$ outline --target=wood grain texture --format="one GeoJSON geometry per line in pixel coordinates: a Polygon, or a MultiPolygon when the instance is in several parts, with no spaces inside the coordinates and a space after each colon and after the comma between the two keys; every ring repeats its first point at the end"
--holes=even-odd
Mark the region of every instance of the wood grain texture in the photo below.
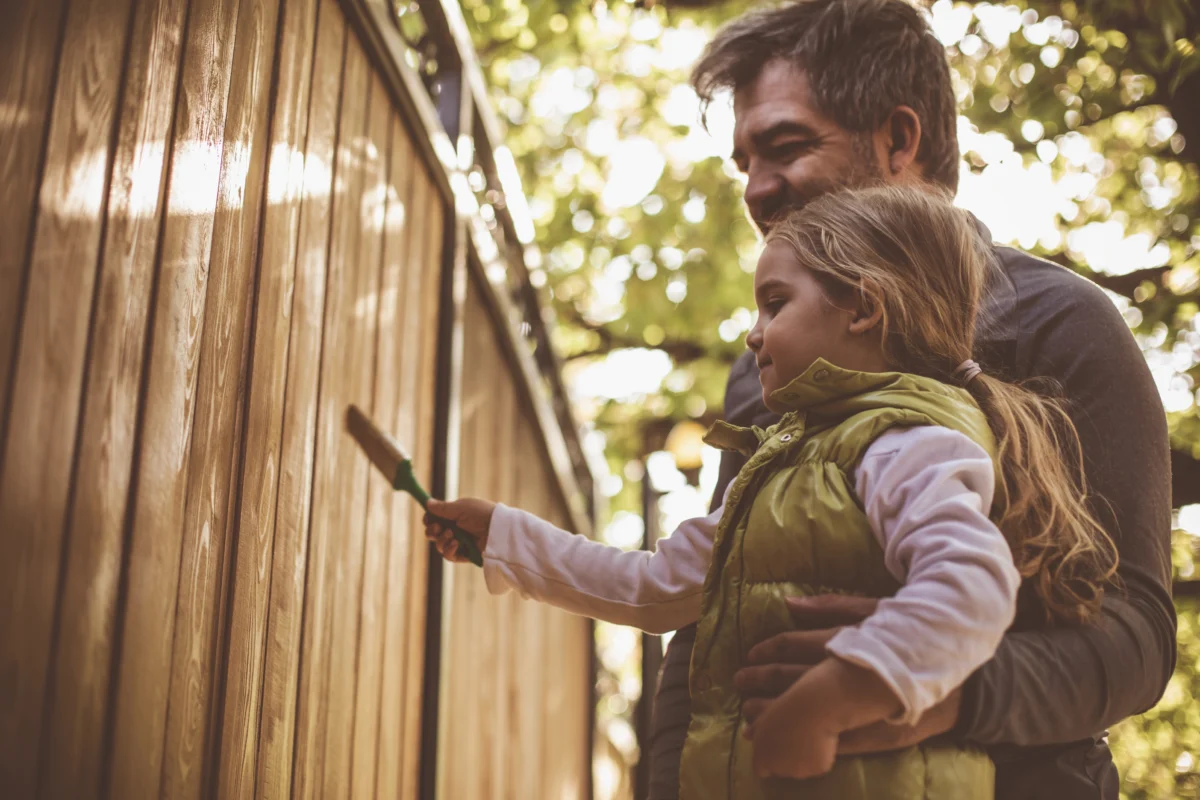
{"type": "MultiPolygon", "coordinates": [[[[392,347],[391,373],[395,380],[395,401],[391,422],[396,438],[408,448],[414,448],[415,400],[425,388],[415,385],[422,332],[420,325],[420,282],[422,266],[409,252],[413,242],[422,240],[422,218],[412,204],[414,181],[411,144],[399,118],[393,112],[390,129],[391,146],[384,246],[384,278],[381,283],[386,287],[394,280],[396,294],[391,318],[380,318],[380,354],[392,347]]],[[[374,710],[378,727],[377,756],[374,785],[376,794],[382,797],[399,797],[407,659],[406,638],[412,546],[412,499],[403,493],[389,493],[384,499],[388,522],[382,615],[381,680],[378,708],[374,710]]],[[[381,309],[389,308],[385,290],[382,294],[381,309]]],[[[384,381],[385,370],[376,370],[380,384],[384,381]]],[[[356,771],[355,788],[359,787],[361,773],[356,771]]]]}
{"type": "MultiPolygon", "coordinates": [[[[585,792],[590,695],[587,668],[591,660],[587,621],[558,610],[522,601],[514,596],[490,597],[477,570],[454,568],[444,616],[442,724],[439,787],[441,795],[484,798],[575,797],[585,792]],[[484,674],[475,667],[481,663],[492,665],[484,674]]],[[[519,389],[517,372],[499,345],[494,320],[486,308],[482,289],[474,274],[467,293],[461,452],[461,494],[489,498],[516,505],[569,530],[571,515],[555,479],[534,412],[519,389]]]]}
{"type": "MultiPolygon", "coordinates": [[[[376,207],[370,225],[378,224],[382,232],[376,312],[374,381],[372,405],[375,420],[394,436],[397,432],[395,425],[400,398],[401,360],[404,343],[399,330],[401,324],[403,265],[395,253],[398,241],[403,239],[406,204],[395,190],[390,161],[407,153],[393,150],[395,139],[390,133],[394,115],[381,80],[373,76],[371,83],[371,126],[368,143],[381,154],[369,170],[366,195],[376,207]]],[[[368,470],[366,527],[361,590],[352,762],[350,796],[369,798],[375,796],[380,732],[380,718],[386,614],[387,569],[389,564],[391,514],[395,493],[389,480],[375,469],[368,470]]]]}
{"type": "Polygon", "coordinates": [[[232,586],[229,641],[222,708],[221,746],[217,784],[217,797],[235,800],[253,795],[256,782],[269,599],[272,587],[277,505],[289,359],[302,201],[305,189],[304,162],[315,37],[316,0],[284,3],[280,25],[276,94],[271,129],[258,284],[242,477],[237,559],[232,586]]]}
{"type": "MultiPolygon", "coordinates": [[[[343,17],[334,0],[317,0],[318,11],[307,139],[304,154],[303,185],[290,330],[271,587],[266,644],[256,794],[260,798],[287,798],[292,796],[294,749],[302,668],[308,676],[311,663],[302,660],[310,645],[304,636],[305,590],[318,580],[319,566],[310,564],[310,529],[315,540],[322,535],[313,524],[313,487],[316,463],[318,395],[323,359],[336,360],[337,354],[323,354],[328,257],[337,129],[346,33],[343,17]]],[[[291,13],[293,3],[289,2],[284,13],[291,13]]]]}
{"type": "MultiPolygon", "coordinates": [[[[379,594],[377,558],[368,545],[380,539],[379,528],[372,535],[368,507],[368,485],[378,474],[359,446],[343,433],[341,445],[351,447],[351,466],[348,496],[351,502],[342,526],[342,560],[335,602],[331,660],[330,727],[326,753],[326,797],[348,797],[355,777],[358,685],[364,653],[371,652],[376,666],[364,691],[377,703],[378,680],[377,613],[366,606],[369,596],[379,594]]],[[[350,401],[377,417],[375,385],[380,311],[382,250],[386,200],[388,129],[391,111],[377,78],[367,68],[360,86],[367,111],[366,127],[356,146],[361,185],[357,203],[358,247],[347,273],[354,275],[352,317],[350,401]]],[[[365,782],[368,792],[373,791],[374,740],[361,742],[368,770],[365,782]]],[[[365,733],[374,738],[373,714],[364,714],[365,733]]],[[[351,57],[366,59],[356,39],[350,46],[359,50],[351,57]]]]}
{"type": "MultiPolygon", "coordinates": [[[[421,223],[414,222],[414,238],[421,243],[410,265],[417,278],[414,291],[418,293],[415,308],[417,334],[410,345],[417,352],[412,407],[413,444],[419,477],[425,487],[433,485],[434,428],[437,370],[437,336],[429,334],[438,329],[439,301],[445,258],[443,247],[445,209],[432,179],[424,168],[415,162],[412,213],[421,223]]],[[[418,505],[408,503],[409,584],[407,588],[406,661],[401,738],[401,797],[416,798],[419,788],[424,672],[429,545],[423,537],[422,511],[418,505]]]]}
{"type": "Polygon", "coordinates": [[[322,797],[341,798],[348,796],[351,779],[357,651],[359,633],[364,538],[366,530],[366,491],[370,465],[364,453],[344,431],[345,409],[350,402],[372,414],[376,308],[382,227],[376,213],[379,188],[373,182],[380,153],[369,139],[374,114],[388,111],[373,108],[369,67],[357,37],[348,41],[344,111],[351,111],[342,121],[354,123],[355,136],[343,139],[352,165],[351,190],[343,207],[346,222],[345,237],[339,242],[335,207],[335,230],[330,262],[342,259],[342,287],[347,301],[343,311],[348,326],[344,359],[347,370],[336,411],[338,415],[337,464],[339,510],[332,530],[336,542],[331,585],[332,603],[329,638],[327,706],[322,797]]]}
{"type": "MultiPolygon", "coordinates": [[[[511,691],[520,698],[513,725],[514,755],[511,790],[508,796],[513,798],[545,797],[542,760],[547,732],[545,709],[540,702],[532,702],[524,695],[527,686],[544,686],[549,674],[542,654],[548,640],[546,629],[555,609],[537,603],[521,603],[514,638],[524,644],[515,650],[519,668],[514,670],[511,691]]],[[[517,508],[533,508],[539,504],[541,469],[539,463],[540,454],[535,439],[535,432],[523,424],[516,433],[515,463],[519,478],[513,502],[517,508]]]]}
{"type": "Polygon", "coordinates": [[[46,144],[53,87],[58,70],[64,0],[10,0],[4,4],[6,24],[0,26],[0,208],[5,210],[0,220],[0,295],[0,451],[3,444],[9,397],[9,383],[24,291],[23,286],[29,263],[27,257],[37,203],[40,176],[46,144]]]}
{"type": "Polygon", "coordinates": [[[241,0],[236,17],[222,22],[235,42],[219,175],[218,210],[214,221],[191,450],[188,464],[182,546],[161,793],[168,797],[188,800],[208,793],[207,783],[216,776],[208,769],[215,731],[213,689],[218,667],[224,660],[217,633],[224,616],[234,515],[231,508],[238,499],[240,448],[248,342],[248,314],[252,300],[267,149],[269,83],[277,35],[278,0],[241,0]]]}
{"type": "MultiPolygon", "coordinates": [[[[494,497],[564,523],[567,515],[525,387],[487,307],[488,288],[456,278],[455,296],[470,291],[465,321],[453,335],[468,357],[440,365],[439,323],[444,271],[464,254],[442,252],[460,225],[422,155],[428,145],[413,130],[344,14],[354,8],[334,0],[14,0],[0,45],[0,201],[13,211],[0,221],[0,286],[0,675],[0,793],[23,798],[416,798],[420,776],[429,552],[417,503],[387,487],[344,431],[345,408],[357,403],[412,450],[418,480],[431,487],[435,454],[448,466],[445,491],[494,497]],[[442,441],[434,441],[438,379],[451,368],[465,400],[442,441]]],[[[588,697],[565,671],[582,669],[582,655],[558,652],[583,628],[545,607],[488,595],[478,569],[448,570],[443,641],[442,752],[449,797],[541,797],[573,790],[588,697]]]]}
{"type": "MultiPolygon", "coordinates": [[[[303,797],[326,797],[327,738],[342,735],[330,726],[330,697],[334,682],[331,670],[333,629],[339,582],[349,581],[344,558],[346,540],[362,533],[348,527],[356,446],[344,433],[345,408],[354,396],[354,351],[355,268],[361,227],[359,221],[362,175],[358,148],[367,126],[366,60],[353,37],[347,37],[335,169],[326,299],[324,343],[317,424],[317,451],[314,477],[312,529],[306,607],[293,794],[303,797]]],[[[328,777],[333,783],[345,775],[328,777]]]]}
{"type": "MultiPolygon", "coordinates": [[[[486,612],[476,577],[461,566],[445,565],[447,586],[443,611],[443,661],[441,694],[445,701],[439,712],[440,741],[439,760],[443,767],[439,794],[449,797],[480,797],[481,764],[487,756],[480,743],[480,689],[476,677],[475,664],[491,664],[489,643],[483,640],[487,624],[483,616],[486,612]]],[[[469,284],[464,310],[465,316],[461,419],[460,496],[485,496],[488,467],[477,447],[485,433],[484,406],[486,388],[480,368],[484,362],[483,351],[487,346],[485,325],[475,324],[480,309],[474,285],[469,284]]]]}
{"type": "Polygon", "coordinates": [[[131,478],[146,330],[156,261],[165,179],[164,143],[169,139],[186,1],[160,0],[138,5],[133,23],[108,202],[108,218],[101,258],[87,380],[84,391],[75,491],[70,514],[52,687],[46,711],[46,750],[41,761],[40,797],[86,799],[99,795],[112,663],[115,656],[116,601],[122,565],[123,539],[131,478]]]}
{"type": "MultiPolygon", "coordinates": [[[[519,743],[514,737],[513,722],[521,700],[520,692],[514,692],[516,656],[525,646],[514,634],[516,619],[525,604],[513,592],[501,598],[492,598],[494,607],[497,657],[493,677],[494,715],[491,727],[491,766],[486,795],[503,800],[509,796],[510,776],[516,767],[514,756],[519,743]]],[[[511,379],[507,362],[499,357],[494,360],[492,379],[495,390],[491,410],[492,428],[488,436],[492,446],[490,462],[493,466],[492,495],[499,502],[513,505],[515,488],[513,461],[515,453],[515,432],[519,427],[516,391],[511,379]]]]}
{"type": "Polygon", "coordinates": [[[227,107],[238,7],[238,0],[193,0],[190,7],[175,115],[164,225],[160,247],[160,272],[153,307],[135,485],[123,616],[124,622],[118,673],[109,796],[133,799],[158,797],[162,774],[180,572],[191,451],[215,218],[219,209],[227,107]]]}
{"type": "MultiPolygon", "coordinates": [[[[503,358],[496,347],[490,317],[479,310],[481,302],[477,296],[469,304],[468,324],[479,329],[475,337],[477,349],[475,364],[465,361],[464,369],[478,371],[480,380],[476,387],[479,394],[479,428],[476,440],[463,446],[464,457],[473,450],[472,459],[479,462],[478,488],[472,493],[491,498],[496,498],[500,471],[504,468],[498,448],[498,424],[496,399],[504,390],[502,383],[506,378],[503,358]]],[[[507,748],[495,737],[503,698],[496,693],[497,676],[493,674],[489,680],[472,679],[464,674],[463,680],[474,684],[476,717],[473,732],[479,757],[472,797],[495,798],[497,786],[495,770],[498,750],[507,748]]],[[[490,596],[478,570],[468,572],[475,601],[471,610],[477,632],[477,647],[482,663],[495,665],[496,671],[501,672],[506,648],[501,638],[504,603],[490,596]]]]}
{"type": "Polygon", "coordinates": [[[0,670],[4,677],[4,701],[0,703],[0,784],[18,798],[34,793],[60,568],[61,550],[72,482],[89,329],[111,163],[111,145],[130,10],[129,0],[95,0],[73,4],[67,14],[61,64],[47,132],[45,173],[39,189],[22,328],[16,350],[11,405],[12,423],[0,454],[0,670]]]}

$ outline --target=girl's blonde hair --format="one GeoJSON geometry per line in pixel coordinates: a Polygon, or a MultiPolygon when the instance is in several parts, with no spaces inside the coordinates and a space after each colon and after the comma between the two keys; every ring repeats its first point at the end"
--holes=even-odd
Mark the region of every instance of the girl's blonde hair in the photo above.
{"type": "MultiPolygon", "coordinates": [[[[881,331],[885,358],[894,369],[957,384],[956,368],[973,357],[976,325],[991,263],[989,248],[972,217],[953,206],[948,195],[929,185],[920,189],[888,186],[833,192],[820,198],[772,226],[766,241],[787,243],[802,266],[816,277],[833,303],[857,297],[868,314],[881,309],[881,331]]],[[[1106,585],[1113,583],[1117,560],[1115,544],[1089,507],[1081,448],[1075,427],[1060,402],[983,371],[965,385],[984,412],[997,441],[1001,480],[998,525],[1010,543],[1017,568],[1025,579],[1023,603],[1036,602],[1050,622],[1081,622],[1098,608],[1106,585]]]]}

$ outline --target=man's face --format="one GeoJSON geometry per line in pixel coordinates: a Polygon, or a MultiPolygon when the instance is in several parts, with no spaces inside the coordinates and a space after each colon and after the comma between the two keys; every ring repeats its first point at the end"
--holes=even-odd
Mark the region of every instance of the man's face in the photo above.
{"type": "Polygon", "coordinates": [[[806,74],[782,59],[767,63],[756,80],[736,92],[734,99],[735,126],[733,159],[738,168],[748,178],[744,199],[751,218],[764,234],[773,218],[801,206],[833,188],[863,185],[879,180],[883,175],[871,135],[846,131],[819,111],[812,97],[806,74]]]}

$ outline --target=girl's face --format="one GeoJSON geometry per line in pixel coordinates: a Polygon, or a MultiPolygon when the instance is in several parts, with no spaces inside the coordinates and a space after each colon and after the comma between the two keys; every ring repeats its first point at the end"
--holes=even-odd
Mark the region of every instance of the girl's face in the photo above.
{"type": "Polygon", "coordinates": [[[755,276],[755,297],[758,309],[758,320],[747,336],[747,345],[755,353],[759,368],[764,401],[773,410],[769,395],[803,373],[819,357],[839,367],[858,371],[879,372],[887,369],[878,333],[880,312],[868,315],[854,302],[846,302],[846,308],[839,307],[826,294],[812,273],[797,263],[794,253],[786,243],[775,241],[767,245],[760,257],[755,276]]]}

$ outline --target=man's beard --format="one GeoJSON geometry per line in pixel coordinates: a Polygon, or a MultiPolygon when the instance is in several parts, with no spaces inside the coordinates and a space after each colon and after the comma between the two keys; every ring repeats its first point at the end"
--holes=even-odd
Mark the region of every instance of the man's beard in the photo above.
{"type": "Polygon", "coordinates": [[[762,219],[752,218],[753,223],[764,237],[774,222],[826,193],[839,190],[861,188],[882,183],[884,178],[882,170],[876,159],[870,133],[862,133],[853,135],[851,143],[853,158],[847,171],[833,179],[813,186],[802,196],[788,188],[768,206],[762,209],[762,219]]]}

